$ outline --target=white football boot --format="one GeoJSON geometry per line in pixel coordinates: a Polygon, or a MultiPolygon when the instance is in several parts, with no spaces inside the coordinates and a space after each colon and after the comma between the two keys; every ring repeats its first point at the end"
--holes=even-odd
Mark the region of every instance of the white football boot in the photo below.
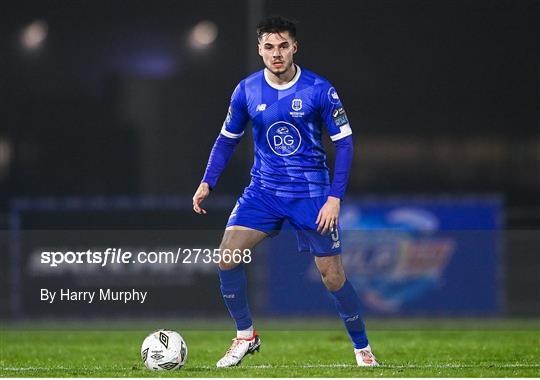
{"type": "Polygon", "coordinates": [[[380,366],[371,350],[371,348],[368,344],[368,346],[362,349],[354,349],[354,351],[356,359],[358,366],[365,367],[369,367],[380,366]]]}
{"type": "Polygon", "coordinates": [[[259,337],[254,330],[253,337],[248,339],[240,338],[236,338],[232,340],[233,342],[232,344],[225,354],[216,364],[217,368],[222,368],[235,366],[240,364],[243,358],[248,354],[252,354],[256,351],[260,350],[261,341],[259,337]]]}

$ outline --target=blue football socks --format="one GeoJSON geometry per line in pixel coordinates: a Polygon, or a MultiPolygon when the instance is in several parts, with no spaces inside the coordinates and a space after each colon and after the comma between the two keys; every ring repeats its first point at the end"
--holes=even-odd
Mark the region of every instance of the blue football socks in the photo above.
{"type": "Polygon", "coordinates": [[[330,292],[334,299],[336,307],[355,348],[358,349],[364,348],[368,345],[368,341],[363,321],[360,315],[360,302],[357,294],[353,287],[347,279],[341,289],[334,292],[330,292]]]}
{"type": "Polygon", "coordinates": [[[247,280],[244,267],[242,264],[230,270],[224,270],[218,269],[221,285],[220,289],[225,303],[231,316],[236,321],[237,330],[248,330],[252,325],[252,320],[247,298],[247,280]]]}

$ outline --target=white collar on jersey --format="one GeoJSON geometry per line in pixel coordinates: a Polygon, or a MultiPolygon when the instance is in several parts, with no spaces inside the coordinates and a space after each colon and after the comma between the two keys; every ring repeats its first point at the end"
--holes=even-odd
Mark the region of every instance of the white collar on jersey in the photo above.
{"type": "Polygon", "coordinates": [[[291,88],[298,80],[301,74],[301,68],[297,65],[295,65],[297,69],[297,71],[295,75],[292,80],[287,83],[281,85],[273,83],[269,78],[268,75],[268,70],[266,67],[264,70],[264,76],[266,81],[268,85],[275,89],[280,90],[285,90],[291,88]]]}

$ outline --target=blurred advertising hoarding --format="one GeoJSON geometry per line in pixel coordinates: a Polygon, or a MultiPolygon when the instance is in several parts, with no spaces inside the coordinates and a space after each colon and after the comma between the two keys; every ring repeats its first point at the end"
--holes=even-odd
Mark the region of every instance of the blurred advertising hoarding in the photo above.
{"type": "MultiPolygon", "coordinates": [[[[101,201],[98,208],[92,199],[67,200],[45,203],[31,202],[12,214],[20,225],[8,232],[9,262],[4,271],[9,281],[9,314],[13,317],[124,316],[163,315],[184,317],[203,316],[228,317],[220,293],[216,264],[202,252],[196,257],[196,249],[217,249],[224,229],[187,229],[198,220],[184,200],[134,199],[101,201]],[[43,261],[43,252],[96,251],[105,253],[106,249],[134,253],[126,263],[64,263],[56,265],[43,261]],[[49,291],[69,290],[97,293],[93,302],[50,302],[42,297],[43,288],[49,291]],[[101,289],[113,292],[147,292],[145,302],[97,300],[101,289]],[[175,262],[139,262],[139,252],[171,253],[175,262]],[[150,228],[160,225],[177,225],[176,229],[150,228]],[[63,228],[43,229],[54,221],[63,228]]],[[[437,199],[433,198],[414,199],[402,198],[346,200],[342,208],[340,241],[347,275],[359,294],[366,313],[392,315],[496,315],[501,309],[502,201],[498,198],[437,199]]],[[[334,307],[320,279],[310,253],[298,252],[295,232],[289,227],[253,250],[252,260],[246,267],[249,278],[250,303],[255,313],[306,316],[335,315],[334,307]]],[[[224,224],[235,201],[231,197],[212,209],[216,225],[224,224]]]]}
{"type": "MultiPolygon", "coordinates": [[[[498,314],[501,310],[502,290],[501,266],[502,246],[502,200],[496,197],[484,198],[431,198],[413,199],[405,198],[346,200],[341,213],[341,242],[343,251],[342,258],[347,276],[359,294],[366,313],[389,315],[454,315],[458,316],[498,314]]],[[[275,238],[268,259],[266,310],[278,314],[334,314],[334,307],[322,283],[310,253],[296,253],[294,231],[289,229],[283,232],[288,238],[275,238]]]]}

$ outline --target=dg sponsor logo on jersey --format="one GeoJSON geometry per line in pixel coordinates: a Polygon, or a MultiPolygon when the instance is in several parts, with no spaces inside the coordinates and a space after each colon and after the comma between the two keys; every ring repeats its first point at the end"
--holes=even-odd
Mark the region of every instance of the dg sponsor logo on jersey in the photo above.
{"type": "Polygon", "coordinates": [[[302,139],[299,130],[292,124],[282,121],[278,121],[270,126],[267,131],[266,135],[269,146],[274,153],[279,156],[289,156],[295,153],[300,147],[302,139]]]}

